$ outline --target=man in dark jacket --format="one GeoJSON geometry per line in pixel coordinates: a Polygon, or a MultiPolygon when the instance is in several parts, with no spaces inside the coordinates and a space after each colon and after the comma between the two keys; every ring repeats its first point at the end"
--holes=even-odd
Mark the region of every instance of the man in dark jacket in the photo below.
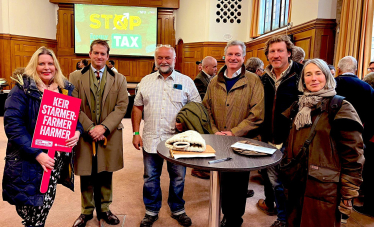
{"type": "MultiPolygon", "coordinates": [[[[299,63],[292,61],[292,51],[294,47],[288,36],[277,36],[269,39],[266,44],[265,53],[270,64],[266,67],[265,72],[261,79],[264,85],[265,99],[265,116],[261,136],[263,141],[280,148],[288,133],[283,130],[288,128],[287,122],[283,118],[282,113],[296,101],[301,93],[298,90],[298,83],[303,65],[299,63]]],[[[261,171],[264,179],[265,200],[261,199],[257,202],[257,207],[269,215],[278,214],[278,219],[271,227],[282,227],[286,225],[286,209],[285,204],[286,200],[282,184],[278,178],[278,166],[261,171]],[[274,207],[274,201],[276,204],[276,211],[274,207]]]]}
{"type": "Polygon", "coordinates": [[[346,56],[339,61],[338,66],[338,77],[335,78],[337,83],[336,90],[337,94],[345,97],[353,106],[356,110],[364,126],[363,136],[365,147],[365,162],[363,172],[364,181],[361,187],[364,194],[364,204],[362,207],[354,206],[355,210],[366,215],[374,216],[374,193],[373,195],[374,187],[374,183],[373,179],[369,174],[374,172],[374,144],[371,140],[374,130],[374,121],[373,117],[374,113],[374,89],[368,84],[360,79],[356,76],[357,68],[357,62],[355,58],[351,56],[346,56]]]}
{"type": "Polygon", "coordinates": [[[256,74],[260,77],[263,75],[264,71],[264,64],[262,60],[256,57],[251,57],[246,63],[246,70],[256,74]]]}
{"type": "Polygon", "coordinates": [[[212,78],[216,75],[217,71],[217,60],[210,56],[208,56],[203,59],[202,64],[202,69],[199,73],[194,80],[194,82],[197,88],[202,100],[203,100],[204,97],[209,83],[212,78]]]}
{"type": "MultiPolygon", "coordinates": [[[[194,80],[195,85],[197,88],[201,98],[203,100],[204,97],[208,86],[211,79],[216,75],[217,69],[217,60],[211,56],[207,56],[202,60],[201,65],[202,63],[202,69],[199,73],[194,80]]],[[[205,179],[209,179],[210,177],[210,171],[200,170],[193,168],[191,172],[191,175],[199,178],[205,179]]]]}

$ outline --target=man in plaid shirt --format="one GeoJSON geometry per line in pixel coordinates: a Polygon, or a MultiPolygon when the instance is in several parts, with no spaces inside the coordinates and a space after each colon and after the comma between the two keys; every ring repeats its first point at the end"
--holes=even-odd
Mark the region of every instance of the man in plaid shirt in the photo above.
{"type": "MultiPolygon", "coordinates": [[[[169,138],[175,134],[176,130],[181,131],[183,126],[179,123],[176,123],[176,117],[181,108],[189,102],[201,102],[200,96],[195,85],[191,78],[178,72],[174,71],[176,56],[174,48],[168,45],[160,45],[156,48],[155,55],[155,61],[158,71],[144,77],[140,82],[138,92],[135,98],[132,114],[133,136],[133,144],[136,149],[143,148],[144,176],[143,198],[146,209],[145,216],[141,222],[141,227],[146,227],[151,226],[158,218],[158,214],[161,207],[161,196],[160,179],[163,163],[163,159],[157,155],[157,146],[161,141],[169,138]],[[144,112],[144,119],[143,138],[139,134],[139,130],[143,110],[144,112]]],[[[176,219],[182,226],[189,226],[192,224],[191,219],[185,214],[183,195],[186,167],[167,162],[167,165],[170,178],[170,182],[168,203],[172,214],[172,218],[176,219]]]]}

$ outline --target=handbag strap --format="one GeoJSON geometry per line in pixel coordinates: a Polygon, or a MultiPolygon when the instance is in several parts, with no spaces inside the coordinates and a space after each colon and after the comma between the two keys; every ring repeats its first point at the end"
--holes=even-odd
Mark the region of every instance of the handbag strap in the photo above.
{"type": "Polygon", "coordinates": [[[294,162],[299,162],[299,161],[302,157],[306,155],[307,152],[306,152],[315,135],[316,134],[315,129],[320,118],[322,114],[322,110],[321,112],[316,118],[312,126],[307,139],[305,141],[298,154],[288,163],[283,165],[281,163],[280,166],[282,168],[286,168],[292,164],[296,163],[294,162]]]}

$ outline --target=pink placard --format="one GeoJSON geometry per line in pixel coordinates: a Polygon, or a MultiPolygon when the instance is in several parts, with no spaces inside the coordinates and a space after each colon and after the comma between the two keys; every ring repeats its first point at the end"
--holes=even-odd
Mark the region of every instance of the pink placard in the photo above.
{"type": "Polygon", "coordinates": [[[31,147],[52,150],[67,152],[71,152],[72,148],[67,147],[65,141],[73,136],[76,130],[79,115],[81,99],[76,98],[58,93],[47,90],[45,90],[43,96],[40,107],[32,142],[31,147]]]}

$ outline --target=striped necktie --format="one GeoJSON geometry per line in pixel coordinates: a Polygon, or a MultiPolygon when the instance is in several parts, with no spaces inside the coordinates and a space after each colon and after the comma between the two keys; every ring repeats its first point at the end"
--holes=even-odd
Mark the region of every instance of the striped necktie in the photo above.
{"type": "Polygon", "coordinates": [[[100,71],[95,71],[96,76],[98,84],[100,85],[100,71]]]}

